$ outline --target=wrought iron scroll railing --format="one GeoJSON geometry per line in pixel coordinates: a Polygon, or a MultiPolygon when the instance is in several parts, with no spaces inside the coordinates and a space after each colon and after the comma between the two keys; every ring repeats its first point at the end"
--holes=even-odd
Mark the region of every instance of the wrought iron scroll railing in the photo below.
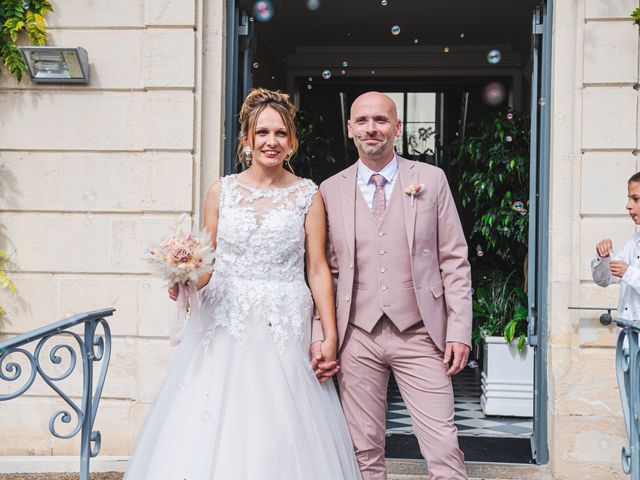
{"type": "Polygon", "coordinates": [[[80,480],[89,480],[90,458],[97,456],[101,446],[101,433],[93,428],[109,364],[111,352],[111,335],[109,325],[105,318],[113,315],[114,308],[100,310],[78,314],[13,338],[0,342],[0,401],[6,401],[19,397],[30,389],[39,377],[66,403],[65,407],[54,412],[49,418],[49,430],[56,438],[69,439],[80,433],[80,480]],[[81,365],[82,391],[79,403],[79,394],[71,395],[64,392],[61,382],[80,370],[77,365],[81,365]],[[62,423],[67,425],[67,431],[61,432],[62,423]],[[100,373],[94,382],[94,371],[100,373]],[[52,373],[55,368],[62,371],[52,373]]]}
{"type": "Polygon", "coordinates": [[[640,330],[640,323],[619,319],[614,322],[622,329],[619,334],[616,349],[616,371],[622,406],[627,433],[628,443],[622,450],[621,457],[623,470],[633,480],[640,480],[640,435],[639,431],[640,419],[640,352],[639,348],[640,330]]]}
{"type": "Polygon", "coordinates": [[[621,329],[617,337],[616,350],[616,372],[627,435],[627,444],[623,448],[621,454],[621,460],[623,471],[633,480],[640,480],[640,322],[620,319],[612,319],[611,313],[616,307],[568,307],[573,310],[587,310],[606,311],[599,316],[600,324],[608,326],[613,322],[621,329]]]}

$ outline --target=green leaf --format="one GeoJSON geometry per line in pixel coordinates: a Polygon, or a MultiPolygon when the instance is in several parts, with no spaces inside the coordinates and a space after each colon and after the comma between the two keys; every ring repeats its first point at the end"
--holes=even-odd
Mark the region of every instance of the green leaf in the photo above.
{"type": "Polygon", "coordinates": [[[513,340],[514,339],[517,322],[513,320],[511,320],[506,326],[504,330],[504,337],[507,344],[511,344],[513,340]]]}
{"type": "Polygon", "coordinates": [[[526,320],[528,317],[528,308],[525,306],[523,306],[522,305],[517,307],[513,317],[513,320],[517,322],[517,321],[526,320]]]}
{"type": "Polygon", "coordinates": [[[27,35],[32,44],[39,45],[46,45],[47,35],[46,28],[45,13],[54,9],[48,0],[0,0],[0,56],[7,71],[12,74],[20,81],[27,68],[17,46],[21,35],[27,35]]]}
{"type": "Polygon", "coordinates": [[[522,333],[519,337],[517,344],[517,349],[519,352],[523,351],[526,345],[526,336],[523,334],[522,333]]]}

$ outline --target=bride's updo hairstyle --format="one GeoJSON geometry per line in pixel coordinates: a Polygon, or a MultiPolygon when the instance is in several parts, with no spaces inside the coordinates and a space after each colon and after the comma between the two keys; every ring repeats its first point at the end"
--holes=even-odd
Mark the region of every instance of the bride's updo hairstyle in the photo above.
{"type": "Polygon", "coordinates": [[[286,159],[290,162],[295,155],[298,149],[298,139],[296,134],[295,123],[296,108],[291,102],[287,94],[262,88],[256,88],[251,91],[246,98],[242,106],[239,114],[240,132],[237,153],[237,162],[246,164],[243,153],[243,146],[242,139],[246,136],[249,145],[253,151],[256,126],[258,117],[267,107],[271,107],[279,113],[285,125],[289,140],[289,146],[292,152],[286,159]]]}

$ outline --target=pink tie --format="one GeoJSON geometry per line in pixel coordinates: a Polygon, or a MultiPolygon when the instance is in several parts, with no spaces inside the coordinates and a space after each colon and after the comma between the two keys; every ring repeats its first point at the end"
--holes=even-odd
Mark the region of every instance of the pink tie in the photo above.
{"type": "Polygon", "coordinates": [[[372,174],[369,181],[374,183],[376,187],[373,197],[372,206],[372,213],[378,220],[382,218],[385,212],[386,208],[386,199],[385,195],[384,186],[386,182],[386,178],[379,174],[372,174]]]}

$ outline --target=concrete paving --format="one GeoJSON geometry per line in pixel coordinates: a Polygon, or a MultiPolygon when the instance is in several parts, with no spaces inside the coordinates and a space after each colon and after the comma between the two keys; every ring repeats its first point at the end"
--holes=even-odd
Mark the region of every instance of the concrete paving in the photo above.
{"type": "MultiPolygon", "coordinates": [[[[553,478],[547,467],[541,467],[534,465],[508,464],[495,464],[470,462],[465,465],[471,480],[552,480],[553,478]]],[[[428,480],[425,462],[420,460],[402,460],[388,459],[387,464],[389,476],[389,480],[428,480]]],[[[0,480],[78,480],[78,473],[17,473],[15,474],[0,474],[0,480]]],[[[102,473],[91,473],[91,480],[122,480],[123,472],[104,472],[102,473]]]]}

